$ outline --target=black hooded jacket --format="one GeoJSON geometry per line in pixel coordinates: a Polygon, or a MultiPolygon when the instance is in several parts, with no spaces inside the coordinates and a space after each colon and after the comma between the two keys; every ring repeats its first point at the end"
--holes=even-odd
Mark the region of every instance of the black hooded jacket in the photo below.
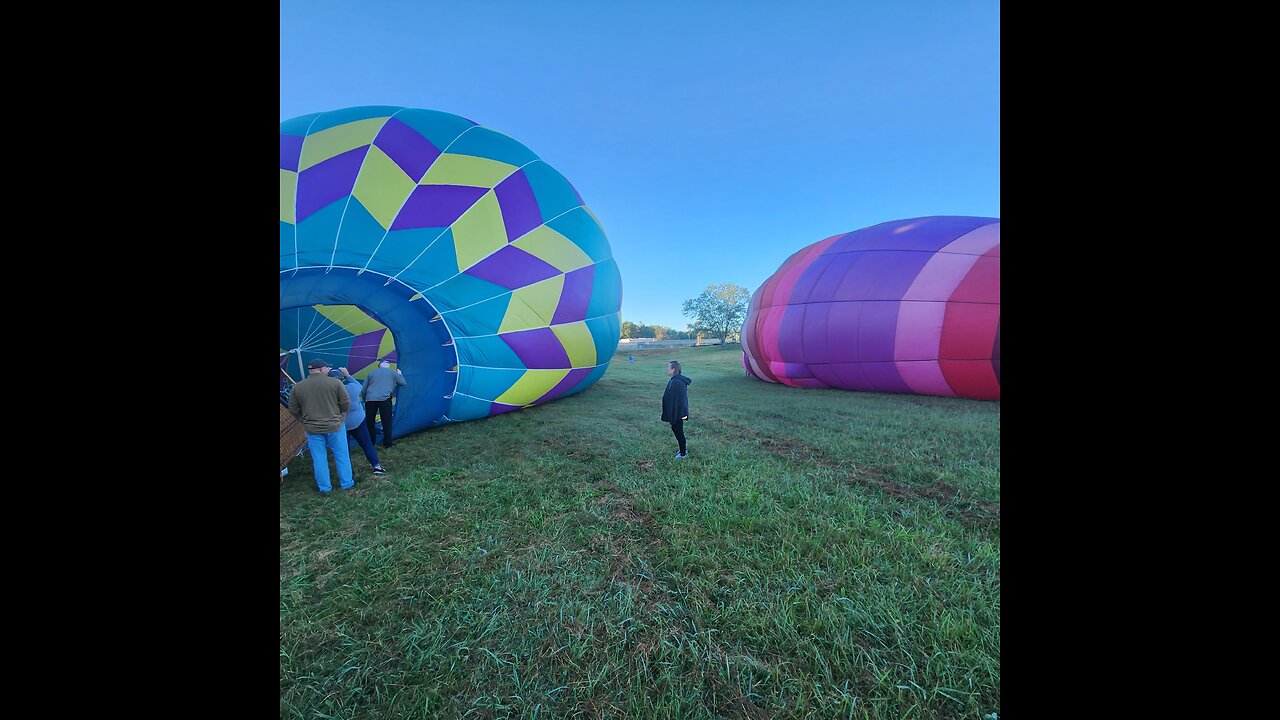
{"type": "Polygon", "coordinates": [[[662,421],[672,423],[680,421],[689,415],[687,388],[692,381],[681,373],[669,379],[662,401],[662,421]]]}

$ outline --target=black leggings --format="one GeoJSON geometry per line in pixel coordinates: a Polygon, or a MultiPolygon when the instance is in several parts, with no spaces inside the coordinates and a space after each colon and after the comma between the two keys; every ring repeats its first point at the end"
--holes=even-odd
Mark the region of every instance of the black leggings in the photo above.
{"type": "Polygon", "coordinates": [[[686,454],[686,440],[683,428],[684,420],[678,420],[670,423],[673,432],[678,441],[679,451],[680,454],[686,454]]]}

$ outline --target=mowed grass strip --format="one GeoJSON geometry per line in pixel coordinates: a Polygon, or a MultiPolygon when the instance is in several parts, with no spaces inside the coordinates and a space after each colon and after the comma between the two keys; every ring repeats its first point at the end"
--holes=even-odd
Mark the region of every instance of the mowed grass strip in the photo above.
{"type": "Polygon", "coordinates": [[[316,497],[309,457],[295,458],[281,487],[280,717],[389,718],[983,718],[1000,708],[999,403],[908,395],[793,389],[744,377],[738,347],[636,352],[634,366],[619,354],[603,379],[585,391],[548,405],[415,434],[380,452],[391,474],[374,479],[356,449],[357,491],[316,497]],[[687,460],[674,460],[675,438],[659,417],[667,359],[679,359],[691,378],[687,460]]]}

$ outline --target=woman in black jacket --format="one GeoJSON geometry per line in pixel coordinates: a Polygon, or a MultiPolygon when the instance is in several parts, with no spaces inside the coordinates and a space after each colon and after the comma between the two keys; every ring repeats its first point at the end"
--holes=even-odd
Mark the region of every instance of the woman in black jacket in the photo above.
{"type": "Polygon", "coordinates": [[[669,378],[662,400],[662,421],[670,423],[673,432],[678,441],[678,450],[674,459],[681,459],[687,456],[686,445],[686,440],[683,429],[683,425],[689,414],[687,388],[690,383],[691,379],[681,374],[681,364],[677,361],[669,361],[667,371],[669,378]]]}

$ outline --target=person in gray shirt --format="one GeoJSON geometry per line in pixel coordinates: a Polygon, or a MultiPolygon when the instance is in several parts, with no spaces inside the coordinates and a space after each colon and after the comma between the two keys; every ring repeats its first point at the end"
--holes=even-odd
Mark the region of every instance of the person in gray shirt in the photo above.
{"type": "Polygon", "coordinates": [[[361,398],[366,410],[366,422],[370,438],[376,438],[376,424],[375,415],[380,414],[383,431],[382,446],[390,449],[393,445],[393,401],[392,396],[397,387],[408,385],[403,375],[398,369],[391,369],[390,361],[385,358],[380,358],[378,367],[371,371],[366,378],[361,398]]]}

